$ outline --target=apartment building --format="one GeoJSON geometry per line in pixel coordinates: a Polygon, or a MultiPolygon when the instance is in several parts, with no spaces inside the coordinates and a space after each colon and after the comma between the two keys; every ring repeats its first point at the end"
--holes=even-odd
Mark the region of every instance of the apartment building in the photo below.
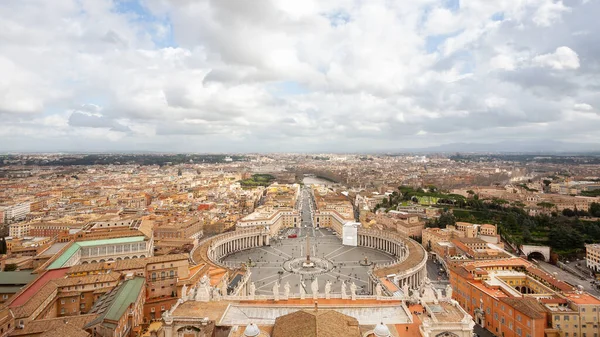
{"type": "Polygon", "coordinates": [[[98,299],[90,311],[90,313],[99,315],[95,319],[86,324],[83,328],[87,331],[92,331],[94,336],[105,337],[120,337],[130,335],[136,335],[141,331],[140,326],[143,321],[143,309],[145,294],[145,279],[141,277],[137,277],[125,281],[117,287],[104,295],[98,299]]]}
{"type": "Polygon", "coordinates": [[[597,326],[597,318],[600,300],[583,292],[578,291],[568,284],[539,269],[531,263],[521,258],[511,258],[492,261],[484,261],[453,263],[449,264],[450,282],[454,291],[453,296],[466,311],[473,315],[475,321],[496,335],[509,337],[516,336],[520,337],[547,336],[591,337],[598,333],[597,326]],[[567,327],[563,321],[569,321],[567,327]]]}
{"type": "Polygon", "coordinates": [[[11,205],[8,205],[3,208],[5,222],[10,222],[17,221],[25,219],[30,212],[30,202],[22,202],[11,205]]]}
{"type": "Polygon", "coordinates": [[[9,236],[13,238],[22,238],[30,235],[30,223],[28,222],[18,222],[9,225],[9,236]]]}
{"type": "Polygon", "coordinates": [[[292,208],[283,208],[259,207],[254,212],[239,220],[236,225],[237,228],[265,227],[269,227],[271,233],[274,235],[282,228],[291,227],[296,227],[300,225],[300,215],[299,211],[292,208]]]}
{"type": "Polygon", "coordinates": [[[600,272],[600,244],[587,244],[585,245],[586,249],[586,266],[596,272],[600,272]]]}

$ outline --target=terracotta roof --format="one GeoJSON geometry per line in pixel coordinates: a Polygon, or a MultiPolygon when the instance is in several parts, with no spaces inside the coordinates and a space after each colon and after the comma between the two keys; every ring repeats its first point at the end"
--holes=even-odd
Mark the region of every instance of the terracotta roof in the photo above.
{"type": "Polygon", "coordinates": [[[538,277],[547,283],[556,288],[564,292],[567,291],[573,291],[575,288],[563,281],[556,278],[550,274],[534,266],[527,267],[526,271],[532,275],[538,277]]]}
{"type": "Polygon", "coordinates": [[[188,260],[188,254],[173,254],[171,255],[165,255],[142,258],[122,260],[111,262],[96,263],[82,264],[70,267],[68,270],[68,274],[74,274],[81,273],[104,270],[115,270],[113,271],[126,270],[141,269],[145,268],[148,264],[161,263],[180,260],[188,260]]]}
{"type": "Polygon", "coordinates": [[[83,326],[98,316],[94,314],[85,314],[87,315],[72,316],[48,319],[34,320],[25,324],[24,329],[17,329],[12,332],[11,336],[31,335],[40,334],[43,336],[67,336],[80,337],[89,336],[86,332],[82,330],[83,326]]]}
{"type": "Polygon", "coordinates": [[[287,315],[281,316],[276,319],[273,331],[273,337],[335,337],[339,336],[350,337],[361,337],[358,321],[355,318],[345,315],[333,310],[302,310],[287,315]]]}
{"type": "Polygon", "coordinates": [[[547,310],[543,305],[536,300],[532,298],[528,298],[504,297],[499,300],[506,303],[514,308],[514,309],[531,318],[536,319],[544,318],[547,310]]]}
{"type": "Polygon", "coordinates": [[[405,244],[409,249],[409,253],[407,258],[403,261],[398,264],[393,265],[385,268],[375,269],[374,273],[378,278],[385,277],[388,275],[398,273],[411,268],[415,266],[425,258],[425,251],[423,247],[417,243],[411,240],[405,240],[405,244]]]}
{"type": "Polygon", "coordinates": [[[62,278],[66,274],[67,270],[66,268],[64,269],[57,269],[45,272],[41,275],[35,280],[31,283],[21,292],[13,297],[9,306],[12,308],[24,304],[44,287],[44,285],[54,279],[62,278]]]}

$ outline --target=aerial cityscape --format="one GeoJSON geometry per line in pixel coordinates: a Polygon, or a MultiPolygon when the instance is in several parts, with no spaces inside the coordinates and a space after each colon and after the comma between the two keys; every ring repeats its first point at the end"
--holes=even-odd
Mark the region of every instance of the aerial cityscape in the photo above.
{"type": "Polygon", "coordinates": [[[411,1],[359,0],[7,0],[0,2],[0,322],[1,337],[599,337],[600,329],[600,26],[600,0],[415,0],[411,1]]]}

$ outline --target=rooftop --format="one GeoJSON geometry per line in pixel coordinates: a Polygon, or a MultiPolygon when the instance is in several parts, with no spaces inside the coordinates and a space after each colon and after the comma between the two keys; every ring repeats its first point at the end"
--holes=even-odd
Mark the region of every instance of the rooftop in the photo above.
{"type": "Polygon", "coordinates": [[[124,314],[129,306],[134,303],[142,290],[145,283],[145,279],[141,277],[137,277],[130,280],[125,281],[117,288],[98,299],[90,311],[90,313],[98,314],[97,318],[87,324],[86,328],[102,322],[105,320],[118,321],[124,314]]]}
{"type": "Polygon", "coordinates": [[[53,269],[62,268],[73,255],[82,247],[96,246],[114,244],[130,243],[135,242],[140,242],[145,240],[145,236],[134,236],[130,237],[126,237],[107,239],[94,240],[75,242],[62,254],[57,258],[49,265],[47,269],[53,269]]]}

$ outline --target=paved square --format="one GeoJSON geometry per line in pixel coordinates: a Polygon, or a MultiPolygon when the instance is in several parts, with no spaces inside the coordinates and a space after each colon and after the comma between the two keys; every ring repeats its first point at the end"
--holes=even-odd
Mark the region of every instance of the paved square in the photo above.
{"type": "Polygon", "coordinates": [[[348,286],[353,281],[358,287],[357,294],[369,294],[367,287],[368,281],[367,270],[372,267],[360,265],[365,258],[371,263],[386,263],[393,260],[393,256],[381,251],[363,247],[343,246],[341,240],[329,230],[323,228],[304,227],[285,229],[280,237],[272,239],[271,245],[241,251],[225,257],[222,261],[228,264],[237,264],[246,263],[250,268],[252,274],[251,279],[256,285],[256,295],[271,295],[274,282],[279,281],[281,290],[285,283],[290,282],[291,293],[298,293],[301,280],[305,282],[305,289],[307,293],[311,293],[310,285],[314,277],[318,278],[319,292],[324,293],[325,284],[328,280],[332,282],[331,293],[340,293],[342,281],[346,281],[348,286]],[[287,271],[284,267],[284,262],[294,259],[306,257],[306,245],[307,235],[310,236],[311,257],[318,257],[333,265],[329,270],[317,275],[303,275],[287,271]],[[297,234],[299,238],[287,238],[291,234],[297,234]]]}

